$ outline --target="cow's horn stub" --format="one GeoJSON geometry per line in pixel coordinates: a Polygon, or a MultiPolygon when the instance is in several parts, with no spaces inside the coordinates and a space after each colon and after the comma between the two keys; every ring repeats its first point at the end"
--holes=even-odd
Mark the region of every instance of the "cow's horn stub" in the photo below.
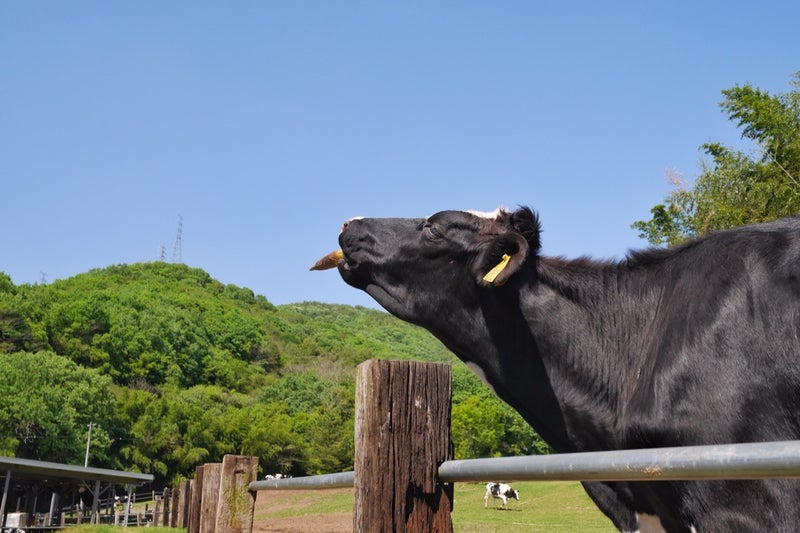
{"type": "Polygon", "coordinates": [[[343,250],[339,249],[325,256],[316,262],[309,270],[325,270],[330,269],[336,267],[341,260],[345,258],[344,257],[343,250]]]}

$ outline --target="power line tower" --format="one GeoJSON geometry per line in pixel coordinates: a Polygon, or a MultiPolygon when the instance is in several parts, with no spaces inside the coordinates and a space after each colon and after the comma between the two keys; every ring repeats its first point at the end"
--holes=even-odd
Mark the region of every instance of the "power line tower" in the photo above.
{"type": "Polygon", "coordinates": [[[179,215],[177,228],[176,237],[173,249],[172,260],[173,263],[181,263],[182,261],[181,254],[182,256],[182,232],[183,220],[181,215],[179,215]]]}

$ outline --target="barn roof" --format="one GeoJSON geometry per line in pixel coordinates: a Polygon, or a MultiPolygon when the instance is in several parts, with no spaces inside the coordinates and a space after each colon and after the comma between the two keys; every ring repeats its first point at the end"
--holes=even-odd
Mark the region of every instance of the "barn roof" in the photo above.
{"type": "Polygon", "coordinates": [[[98,481],[122,485],[152,482],[155,477],[151,474],[147,474],[65,464],[0,456],[0,478],[4,478],[10,471],[12,480],[35,479],[51,481],[65,480],[98,481]]]}

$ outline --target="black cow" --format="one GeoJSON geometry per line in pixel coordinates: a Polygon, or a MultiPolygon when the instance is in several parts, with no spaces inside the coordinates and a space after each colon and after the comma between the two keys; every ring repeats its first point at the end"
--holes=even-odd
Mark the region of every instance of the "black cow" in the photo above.
{"type": "MultiPolygon", "coordinates": [[[[541,256],[539,219],[529,208],[487,214],[449,210],[419,219],[352,219],[345,224],[339,236],[341,251],[333,258],[345,282],[368,293],[390,313],[429,330],[482,377],[497,395],[518,411],[557,452],[568,452],[797,439],[800,433],[800,219],[792,218],[715,233],[673,248],[635,252],[619,263],[586,259],[568,260],[541,256]]],[[[587,493],[620,530],[684,532],[796,531],[800,524],[800,480],[585,483],[587,493]]]]}

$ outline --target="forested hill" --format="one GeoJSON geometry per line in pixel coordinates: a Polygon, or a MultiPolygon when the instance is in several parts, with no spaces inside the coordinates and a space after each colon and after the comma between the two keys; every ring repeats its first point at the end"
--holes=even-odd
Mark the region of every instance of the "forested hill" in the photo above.
{"type": "Polygon", "coordinates": [[[354,366],[368,358],[420,359],[454,363],[454,432],[462,425],[466,437],[456,448],[460,456],[535,452],[537,439],[513,412],[489,396],[484,387],[430,334],[380,311],[358,307],[312,303],[277,306],[248,289],[215,281],[205,271],[178,264],[160,262],[113,266],[44,285],[14,285],[4,273],[0,279],[0,455],[82,463],[88,425],[93,422],[91,465],[140,470],[155,474],[161,483],[191,474],[198,463],[220,459],[226,452],[259,455],[263,471],[301,474],[352,468],[354,366]],[[470,426],[487,417],[485,431],[470,426]]]}

